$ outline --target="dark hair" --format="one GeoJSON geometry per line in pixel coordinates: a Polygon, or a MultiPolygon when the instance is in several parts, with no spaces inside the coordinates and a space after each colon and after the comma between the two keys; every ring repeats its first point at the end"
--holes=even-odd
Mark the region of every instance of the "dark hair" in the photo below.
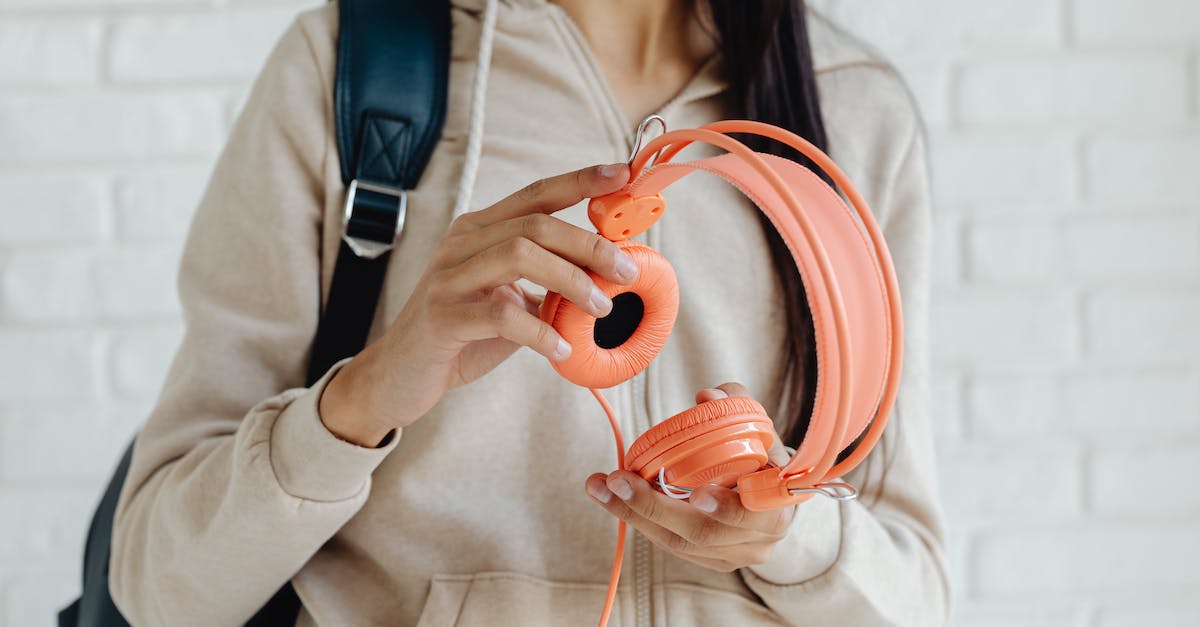
{"type": "MultiPolygon", "coordinates": [[[[729,115],[769,123],[795,132],[824,151],[828,145],[821,113],[803,0],[708,0],[707,7],[721,47],[729,89],[726,93],[729,115]]],[[[760,215],[774,265],[782,284],[788,332],[785,374],[790,380],[778,411],[787,417],[781,436],[787,446],[798,447],[807,429],[814,404],[817,373],[813,323],[801,277],[791,255],[781,237],[765,216],[760,215]]],[[[769,139],[746,135],[738,138],[755,150],[808,163],[804,158],[791,148],[769,139]]]]}

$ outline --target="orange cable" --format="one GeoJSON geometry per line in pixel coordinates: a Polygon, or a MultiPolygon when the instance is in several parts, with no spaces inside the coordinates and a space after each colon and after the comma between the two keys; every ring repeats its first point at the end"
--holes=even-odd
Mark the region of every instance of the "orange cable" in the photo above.
{"type": "MultiPolygon", "coordinates": [[[[621,572],[626,534],[626,525],[625,520],[619,521],[615,552],[606,599],[599,622],[599,627],[606,627],[613,608],[621,572]]],[[[601,405],[609,420],[612,429],[617,452],[618,468],[625,471],[625,450],[621,430],[612,407],[596,388],[589,388],[589,390],[601,405]]]]}

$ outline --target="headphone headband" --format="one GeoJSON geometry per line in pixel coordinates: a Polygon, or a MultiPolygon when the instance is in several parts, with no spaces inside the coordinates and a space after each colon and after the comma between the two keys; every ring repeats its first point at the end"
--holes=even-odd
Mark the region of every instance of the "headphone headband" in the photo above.
{"type": "MultiPolygon", "coordinates": [[[[637,174],[623,190],[604,198],[590,214],[600,229],[604,211],[622,207],[663,207],[659,191],[697,169],[720,175],[748,196],[764,212],[782,236],[799,267],[813,314],[818,361],[818,395],[806,437],[796,455],[783,468],[771,468],[747,476],[739,484],[743,492],[783,489],[782,493],[763,495],[767,499],[791,497],[788,490],[804,489],[849,472],[866,457],[883,432],[898,390],[903,351],[902,316],[898,284],[887,245],[866,202],[841,169],[826,154],[798,135],[768,124],[746,120],[733,120],[665,133],[642,147],[631,162],[631,171],[637,174]],[[723,133],[748,133],[775,139],[801,152],[828,175],[849,199],[854,211],[812,172],[790,160],[754,152],[743,143],[723,133]],[[696,141],[724,149],[728,154],[682,163],[670,161],[682,150],[696,141]],[[862,434],[860,443],[843,462],[835,464],[838,454],[862,434]],[[830,392],[836,392],[836,404],[831,410],[824,407],[830,392]],[[864,272],[863,257],[872,258],[873,272],[864,272]],[[866,397],[873,388],[881,392],[866,397]],[[834,269],[843,268],[840,278],[834,269]]],[[[659,218],[662,211],[646,209],[642,223],[613,237],[611,222],[601,232],[613,239],[632,237],[659,218]]]]}

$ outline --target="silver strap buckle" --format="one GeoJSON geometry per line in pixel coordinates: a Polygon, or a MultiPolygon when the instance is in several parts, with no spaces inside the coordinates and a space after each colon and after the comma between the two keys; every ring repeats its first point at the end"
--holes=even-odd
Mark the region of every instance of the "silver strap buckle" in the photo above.
{"type": "Polygon", "coordinates": [[[405,224],[407,205],[407,190],[373,183],[364,182],[354,179],[350,183],[346,196],[341,233],[342,238],[357,256],[367,259],[374,259],[391,250],[402,232],[405,224]],[[356,200],[360,190],[371,193],[395,197],[397,204],[395,229],[390,241],[382,241],[351,235],[348,231],[353,215],[356,200]]]}

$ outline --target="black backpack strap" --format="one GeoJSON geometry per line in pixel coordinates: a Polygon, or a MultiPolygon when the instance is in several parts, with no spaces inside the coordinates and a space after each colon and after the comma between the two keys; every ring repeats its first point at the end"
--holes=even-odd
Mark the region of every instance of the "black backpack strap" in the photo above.
{"type": "MultiPolygon", "coordinates": [[[[337,78],[333,95],[343,181],[348,187],[343,233],[330,292],[318,328],[308,369],[308,384],[315,382],[338,360],[356,354],[364,347],[384,277],[389,251],[403,230],[408,189],[415,187],[441,134],[445,111],[449,57],[450,27],[449,0],[340,0],[337,78]]],[[[129,445],[93,517],[87,540],[81,598],[59,613],[59,627],[129,627],[112,602],[108,584],[109,549],[117,500],[127,474],[133,445],[129,445]]],[[[246,624],[253,627],[292,626],[296,621],[301,603],[289,582],[246,624]]]]}
{"type": "MultiPolygon", "coordinates": [[[[358,353],[365,346],[383,284],[391,249],[402,233],[407,213],[407,191],[416,185],[440,137],[445,116],[450,46],[450,0],[340,0],[338,52],[334,99],[342,179],[347,186],[340,245],[326,305],[318,324],[307,374],[309,386],[321,378],[334,363],[358,353]]],[[[301,604],[289,581],[246,625],[250,627],[294,625],[301,604]]]]}
{"type": "Polygon", "coordinates": [[[108,582],[108,575],[113,521],[120,493],[131,462],[133,447],[132,441],[127,447],[93,516],[86,541],[84,556],[82,594],[76,601],[58,614],[58,627],[128,627],[128,623],[116,607],[111,597],[108,582]]]}
{"type": "Polygon", "coordinates": [[[309,384],[320,378],[334,363],[363,349],[375,312],[392,246],[402,233],[407,211],[407,191],[416,185],[441,134],[445,114],[449,60],[450,16],[448,0],[342,0],[339,4],[338,62],[334,97],[342,178],[347,187],[341,242],[326,306],[318,327],[308,373],[309,384]]]}

